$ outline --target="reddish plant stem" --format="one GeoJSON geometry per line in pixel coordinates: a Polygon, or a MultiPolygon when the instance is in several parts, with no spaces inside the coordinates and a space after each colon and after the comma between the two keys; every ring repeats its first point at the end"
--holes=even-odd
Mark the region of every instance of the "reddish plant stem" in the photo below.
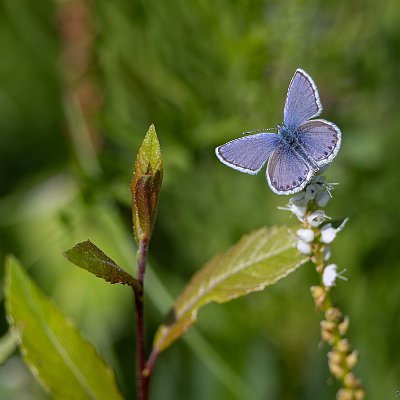
{"type": "Polygon", "coordinates": [[[140,239],[139,241],[138,256],[137,278],[142,285],[143,285],[145,272],[147,264],[148,253],[149,241],[148,239],[140,239]]]}
{"type": "Polygon", "coordinates": [[[138,256],[137,278],[142,288],[140,295],[135,293],[135,302],[136,332],[136,361],[137,383],[138,400],[147,400],[148,396],[149,376],[146,372],[145,345],[144,307],[144,277],[147,263],[149,242],[148,239],[143,239],[139,241],[138,256]]]}
{"type": "Polygon", "coordinates": [[[150,376],[151,374],[158,357],[159,353],[158,349],[154,347],[147,361],[145,369],[143,372],[144,374],[150,378],[150,376]]]}

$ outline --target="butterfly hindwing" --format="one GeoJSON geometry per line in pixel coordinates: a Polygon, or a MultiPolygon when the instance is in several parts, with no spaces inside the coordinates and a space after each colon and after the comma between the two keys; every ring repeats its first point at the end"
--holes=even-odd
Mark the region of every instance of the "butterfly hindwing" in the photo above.
{"type": "Polygon", "coordinates": [[[290,83],[284,109],[284,125],[288,128],[296,128],[301,124],[309,119],[319,115],[322,111],[322,107],[319,96],[318,91],[314,82],[310,76],[306,72],[301,69],[297,69],[290,83]]]}
{"type": "Polygon", "coordinates": [[[314,172],[310,166],[296,153],[287,145],[276,150],[271,156],[268,163],[266,175],[269,186],[276,194],[293,194],[303,189],[310,180],[314,174],[314,172]]]}
{"type": "Polygon", "coordinates": [[[253,135],[247,136],[229,142],[216,148],[216,154],[220,161],[229,166],[237,170],[250,174],[257,174],[273,152],[275,150],[280,146],[281,140],[280,136],[274,133],[261,133],[253,135]]]}
{"type": "Polygon", "coordinates": [[[320,167],[331,162],[338,152],[341,144],[341,131],[336,125],[328,121],[320,119],[316,120],[312,120],[304,122],[298,129],[298,141],[306,152],[317,164],[320,167]]]}

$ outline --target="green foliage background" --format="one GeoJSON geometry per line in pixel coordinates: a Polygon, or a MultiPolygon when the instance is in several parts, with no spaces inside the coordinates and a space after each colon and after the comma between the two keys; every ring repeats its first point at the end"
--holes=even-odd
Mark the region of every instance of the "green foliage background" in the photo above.
{"type": "MultiPolygon", "coordinates": [[[[68,133],[59,37],[57,27],[57,2],[0,0],[0,257],[13,252],[45,290],[67,314],[71,315],[115,369],[125,398],[134,398],[134,332],[131,295],[128,288],[110,286],[68,263],[60,253],[88,237],[128,271],[134,272],[135,250],[131,227],[129,184],[136,152],[150,124],[154,122],[162,146],[165,171],[158,218],[151,247],[147,310],[149,343],[159,322],[192,274],[216,252],[225,249],[245,233],[261,226],[288,222],[289,216],[276,208],[285,204],[288,198],[272,194],[262,176],[251,177],[223,166],[214,155],[214,147],[240,135],[242,131],[276,126],[280,122],[288,83],[297,66],[305,69],[317,83],[325,110],[322,117],[337,123],[343,131],[342,149],[327,174],[331,181],[341,182],[327,211],[333,217],[350,216],[350,222],[334,243],[333,260],[347,270],[348,282],[339,282],[334,298],[351,317],[350,339],[360,353],[359,371],[370,399],[393,398],[400,387],[400,296],[400,264],[397,249],[400,239],[399,178],[400,134],[400,4],[397,0],[337,1],[297,0],[291,1],[121,0],[92,2],[96,63],[90,73],[102,92],[104,104],[97,121],[103,142],[95,155],[87,153],[77,137],[68,133]]],[[[327,383],[326,348],[319,348],[319,316],[315,311],[308,287],[316,283],[316,274],[308,264],[272,288],[222,306],[211,305],[199,314],[198,328],[161,355],[152,383],[152,399],[236,399],[246,392],[255,399],[333,399],[336,387],[327,383]]],[[[0,399],[47,399],[17,355],[0,368],[0,399]]],[[[7,330],[5,317],[1,317],[1,335],[7,330]]]]}

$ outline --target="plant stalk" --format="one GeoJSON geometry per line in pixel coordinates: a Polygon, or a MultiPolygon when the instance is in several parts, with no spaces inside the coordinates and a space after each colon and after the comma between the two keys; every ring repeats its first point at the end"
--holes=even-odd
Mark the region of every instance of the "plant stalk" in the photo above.
{"type": "Polygon", "coordinates": [[[148,239],[141,239],[139,242],[139,246],[137,256],[138,260],[137,277],[142,289],[140,294],[134,292],[135,298],[136,341],[136,363],[137,385],[138,400],[148,400],[148,394],[149,382],[150,374],[146,373],[145,342],[144,309],[144,277],[147,264],[149,241],[148,239]]]}
{"type": "MultiPolygon", "coordinates": [[[[328,363],[331,374],[341,383],[342,387],[338,392],[336,398],[339,400],[364,400],[365,396],[365,392],[361,380],[357,377],[353,371],[358,359],[358,352],[352,349],[346,335],[349,323],[349,317],[344,315],[338,307],[333,305],[332,296],[332,287],[326,287],[323,283],[322,277],[326,264],[324,257],[324,244],[320,242],[320,229],[318,227],[313,229],[317,240],[312,244],[312,251],[311,260],[315,267],[319,278],[319,286],[313,286],[311,290],[315,303],[317,309],[324,314],[325,320],[321,321],[321,338],[330,345],[331,349],[328,355],[328,363]]],[[[304,218],[304,227],[309,229],[312,228],[307,222],[307,218],[304,218]]]]}

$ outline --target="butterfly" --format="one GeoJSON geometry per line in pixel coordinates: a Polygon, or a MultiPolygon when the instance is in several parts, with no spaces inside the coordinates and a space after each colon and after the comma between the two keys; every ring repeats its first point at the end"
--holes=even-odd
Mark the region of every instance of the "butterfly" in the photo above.
{"type": "Polygon", "coordinates": [[[265,132],[248,135],[231,141],[216,148],[215,152],[219,160],[230,167],[248,174],[257,174],[268,160],[266,175],[267,181],[272,191],[280,195],[287,195],[301,191],[310,181],[320,168],[330,163],[337,154],[341,143],[341,131],[334,123],[321,119],[311,119],[321,114],[322,107],[317,88],[312,78],[303,69],[297,69],[289,85],[284,110],[283,124],[276,127],[277,133],[265,132]]]}

